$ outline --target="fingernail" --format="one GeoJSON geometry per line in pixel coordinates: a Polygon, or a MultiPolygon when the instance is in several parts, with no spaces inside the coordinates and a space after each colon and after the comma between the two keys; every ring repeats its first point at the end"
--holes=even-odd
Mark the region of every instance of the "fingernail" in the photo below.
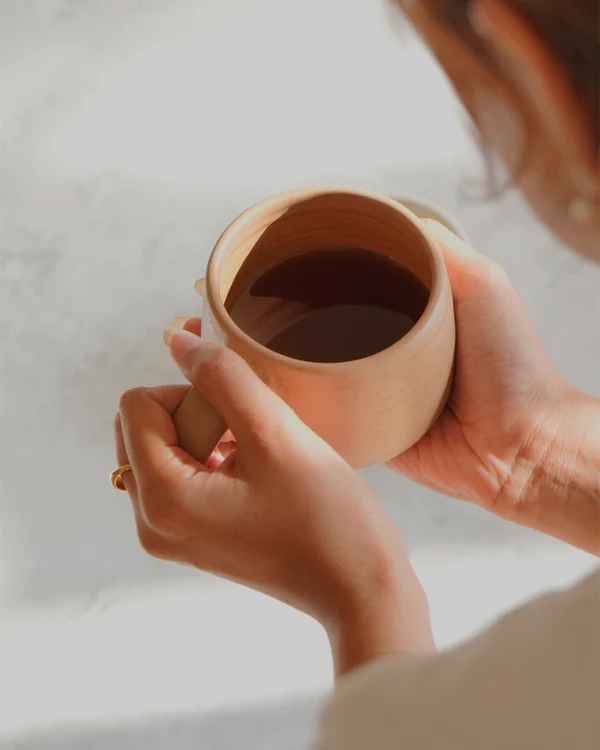
{"type": "Polygon", "coordinates": [[[218,469],[224,461],[225,457],[217,447],[212,453],[207,460],[206,464],[208,469],[214,470],[218,469]]]}
{"type": "Polygon", "coordinates": [[[192,370],[194,364],[201,362],[210,361],[217,353],[221,349],[217,345],[204,341],[198,336],[185,330],[180,330],[172,333],[169,343],[170,350],[173,357],[184,373],[185,375],[192,370]]]}
{"type": "Polygon", "coordinates": [[[184,329],[185,324],[189,321],[189,316],[177,316],[171,323],[163,332],[163,339],[165,344],[169,347],[172,338],[174,334],[184,329]]]}

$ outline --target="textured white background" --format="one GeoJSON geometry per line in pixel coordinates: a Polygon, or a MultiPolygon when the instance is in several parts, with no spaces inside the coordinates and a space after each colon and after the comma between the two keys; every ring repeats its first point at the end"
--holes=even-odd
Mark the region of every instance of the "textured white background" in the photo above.
{"type": "MultiPolygon", "coordinates": [[[[202,274],[212,243],[225,224],[248,205],[274,192],[311,183],[342,183],[431,199],[454,211],[481,249],[502,261],[527,300],[547,346],[565,374],[582,387],[598,393],[597,368],[600,338],[600,272],[564,252],[532,219],[514,194],[490,205],[467,196],[482,178],[481,160],[458,105],[430,57],[380,0],[236,0],[0,0],[0,718],[0,748],[139,748],[305,747],[313,703],[241,711],[241,707],[284,701],[330,687],[330,665],[326,641],[317,625],[271,600],[211,577],[147,559],[138,549],[126,496],[112,492],[106,478],[114,463],[111,430],[119,393],[130,386],[178,381],[160,340],[161,329],[174,315],[197,310],[191,282],[202,274]]],[[[570,581],[593,565],[591,558],[421,489],[380,469],[367,472],[404,532],[431,599],[435,628],[441,646],[462,638],[512,604],[541,589],[570,581]]]]}

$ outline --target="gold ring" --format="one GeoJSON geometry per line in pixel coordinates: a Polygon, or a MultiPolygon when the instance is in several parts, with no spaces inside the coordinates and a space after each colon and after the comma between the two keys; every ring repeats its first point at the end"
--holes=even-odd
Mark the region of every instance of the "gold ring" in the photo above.
{"type": "Polygon", "coordinates": [[[111,473],[110,477],[112,485],[116,490],[126,491],[126,488],[123,482],[122,478],[124,474],[132,470],[132,466],[129,464],[125,464],[120,466],[111,473]]]}

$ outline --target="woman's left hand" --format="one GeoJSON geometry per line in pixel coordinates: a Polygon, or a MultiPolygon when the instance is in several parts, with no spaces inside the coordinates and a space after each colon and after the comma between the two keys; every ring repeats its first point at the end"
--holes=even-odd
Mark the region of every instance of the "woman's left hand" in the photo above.
{"type": "Polygon", "coordinates": [[[211,458],[209,470],[179,447],[172,416],[189,389],[178,386],[131,390],[123,395],[116,423],[117,458],[120,464],[130,463],[134,469],[122,478],[131,498],[141,544],[151,555],[192,565],[255,588],[311,614],[323,624],[331,640],[338,675],[374,657],[390,652],[431,650],[432,642],[427,603],[399,536],[364,480],[330,447],[303,424],[293,411],[259,380],[247,364],[232,351],[204,342],[190,331],[181,331],[170,338],[171,353],[185,375],[224,417],[236,440],[223,445],[211,458]]]}

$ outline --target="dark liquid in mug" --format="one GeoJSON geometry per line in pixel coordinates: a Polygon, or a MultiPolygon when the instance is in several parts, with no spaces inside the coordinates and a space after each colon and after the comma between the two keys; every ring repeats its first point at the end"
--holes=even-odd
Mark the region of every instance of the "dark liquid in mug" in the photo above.
{"type": "Polygon", "coordinates": [[[258,342],[277,352],[300,360],[329,363],[355,360],[370,356],[389,347],[403,337],[414,325],[426,308],[430,292],[412,273],[385,256],[365,249],[337,249],[310,252],[284,261],[256,279],[245,289],[233,288],[226,301],[226,308],[236,324],[258,342]]]}

